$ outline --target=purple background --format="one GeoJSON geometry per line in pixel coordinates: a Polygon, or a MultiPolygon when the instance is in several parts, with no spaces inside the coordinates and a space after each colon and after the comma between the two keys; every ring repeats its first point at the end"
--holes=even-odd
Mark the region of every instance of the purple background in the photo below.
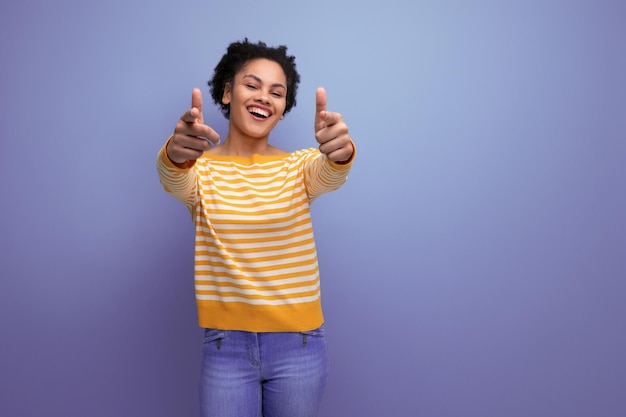
{"type": "MultiPolygon", "coordinates": [[[[332,367],[321,416],[530,417],[623,417],[626,413],[626,193],[626,3],[620,0],[311,2],[171,1],[108,0],[99,2],[27,0],[0,5],[2,204],[0,223],[0,415],[10,417],[197,416],[197,388],[201,335],[196,323],[192,275],[193,228],[185,208],[161,190],[154,167],[155,155],[189,104],[191,88],[204,85],[227,44],[242,37],[290,46],[302,75],[298,105],[277,128],[272,141],[289,150],[315,145],[312,134],[315,87],[326,86],[331,110],[342,112],[358,145],[358,159],[346,186],[314,203],[332,367]]],[[[206,103],[204,118],[225,136],[227,126],[215,107],[206,103]]]]}

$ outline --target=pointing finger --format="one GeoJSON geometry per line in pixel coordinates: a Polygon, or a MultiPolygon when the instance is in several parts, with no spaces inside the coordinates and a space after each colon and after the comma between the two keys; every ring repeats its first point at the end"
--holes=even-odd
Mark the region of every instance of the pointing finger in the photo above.
{"type": "Polygon", "coordinates": [[[196,118],[195,122],[203,123],[203,116],[202,109],[203,105],[201,89],[195,87],[192,91],[191,108],[189,114],[191,118],[196,118]]]}
{"type": "Polygon", "coordinates": [[[195,116],[197,119],[196,121],[199,123],[203,123],[203,112],[202,94],[200,88],[194,88],[192,91],[192,97],[191,108],[190,112],[191,116],[195,116]]]}
{"type": "Polygon", "coordinates": [[[181,120],[187,123],[203,123],[202,102],[202,94],[199,88],[194,88],[192,91],[191,108],[184,113],[181,117],[181,120]]]}
{"type": "Polygon", "coordinates": [[[197,108],[201,113],[202,111],[202,94],[200,89],[195,87],[192,91],[192,96],[191,107],[193,108],[197,108]]]}
{"type": "Polygon", "coordinates": [[[316,91],[316,113],[315,117],[314,126],[316,132],[323,128],[325,125],[324,119],[326,116],[326,109],[327,103],[326,92],[323,87],[319,87],[316,91]]]}
{"type": "Polygon", "coordinates": [[[318,114],[322,111],[326,110],[327,103],[326,92],[324,88],[323,87],[319,87],[316,91],[316,113],[318,114]]]}

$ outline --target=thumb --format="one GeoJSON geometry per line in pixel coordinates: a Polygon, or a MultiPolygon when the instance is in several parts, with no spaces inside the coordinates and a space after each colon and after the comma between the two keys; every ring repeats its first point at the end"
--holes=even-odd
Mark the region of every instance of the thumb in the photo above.
{"type": "Polygon", "coordinates": [[[195,88],[192,90],[191,109],[191,115],[197,118],[196,122],[203,123],[202,104],[202,93],[199,88],[195,88]]]}
{"type": "Polygon", "coordinates": [[[318,87],[316,91],[316,112],[314,126],[316,132],[325,127],[326,109],[327,103],[326,90],[322,87],[318,87]]]}

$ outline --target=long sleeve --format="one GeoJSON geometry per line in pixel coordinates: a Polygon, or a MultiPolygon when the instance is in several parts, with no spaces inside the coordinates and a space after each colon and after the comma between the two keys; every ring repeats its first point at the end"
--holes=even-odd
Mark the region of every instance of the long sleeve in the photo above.
{"type": "Polygon", "coordinates": [[[311,220],[310,205],[312,200],[323,193],[337,189],[345,182],[351,165],[351,160],[344,164],[333,163],[315,147],[281,155],[241,157],[206,154],[197,160],[191,168],[181,168],[172,163],[163,147],[157,159],[157,167],[164,189],[188,206],[196,225],[194,278],[199,323],[200,327],[261,332],[276,331],[303,331],[319,327],[323,322],[318,261],[311,220]]]}
{"type": "Polygon", "coordinates": [[[165,191],[173,196],[184,204],[188,209],[193,218],[195,215],[195,206],[197,195],[197,183],[196,172],[194,168],[180,168],[173,164],[168,157],[166,151],[166,144],[160,150],[157,157],[156,166],[160,181],[165,191]]]}
{"type": "Polygon", "coordinates": [[[354,152],[350,159],[347,163],[340,164],[330,161],[325,155],[318,153],[309,158],[304,165],[305,184],[310,201],[312,201],[319,196],[324,193],[336,190],[342,186],[346,181],[356,152],[356,147],[354,152]]]}

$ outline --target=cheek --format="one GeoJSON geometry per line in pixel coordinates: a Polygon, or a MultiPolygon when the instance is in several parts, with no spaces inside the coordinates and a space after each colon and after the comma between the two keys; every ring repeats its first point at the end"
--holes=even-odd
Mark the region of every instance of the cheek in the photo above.
{"type": "Polygon", "coordinates": [[[286,100],[282,100],[279,106],[277,107],[280,109],[281,115],[283,114],[287,106],[286,100]]]}

